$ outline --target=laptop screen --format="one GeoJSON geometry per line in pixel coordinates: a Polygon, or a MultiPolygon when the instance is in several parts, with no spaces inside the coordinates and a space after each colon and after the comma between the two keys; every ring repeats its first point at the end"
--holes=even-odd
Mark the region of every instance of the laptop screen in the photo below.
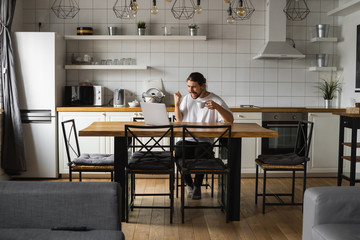
{"type": "Polygon", "coordinates": [[[141,107],[144,118],[146,124],[153,125],[169,125],[170,123],[165,104],[163,103],[151,103],[141,102],[141,107]]]}

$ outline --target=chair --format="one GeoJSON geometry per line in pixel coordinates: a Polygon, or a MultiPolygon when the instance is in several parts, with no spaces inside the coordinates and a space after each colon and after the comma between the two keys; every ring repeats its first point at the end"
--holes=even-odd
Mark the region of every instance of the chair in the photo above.
{"type": "Polygon", "coordinates": [[[172,152],[173,152],[173,126],[171,125],[156,126],[142,125],[125,125],[125,137],[132,140],[127,141],[128,159],[125,164],[125,173],[126,177],[125,184],[125,193],[126,215],[126,222],[129,222],[129,209],[133,210],[133,208],[155,208],[170,209],[170,223],[172,223],[174,208],[174,198],[173,194],[174,188],[174,160],[172,152]],[[135,188],[136,174],[146,174],[169,175],[169,191],[165,193],[136,193],[135,188]],[[169,196],[170,200],[170,206],[152,206],[136,205],[134,200],[136,196],[169,196]],[[145,136],[138,132],[148,131],[150,133],[145,136]],[[154,132],[159,133],[154,137],[154,132]],[[165,141],[167,137],[170,141],[165,141]]]}
{"type": "Polygon", "coordinates": [[[176,159],[176,164],[181,176],[181,203],[182,223],[184,223],[185,209],[212,208],[219,208],[223,211],[225,211],[227,223],[229,220],[229,193],[226,189],[230,189],[229,184],[229,169],[227,163],[229,158],[231,131],[231,125],[213,126],[209,125],[205,126],[197,125],[183,125],[182,144],[180,145],[182,154],[181,158],[176,159]],[[185,187],[184,174],[215,174],[219,175],[219,205],[185,205],[185,187]],[[207,132],[205,131],[217,132],[213,135],[214,141],[207,144],[201,144],[196,137],[196,131],[207,132]],[[190,136],[192,142],[193,141],[197,142],[202,150],[195,156],[188,156],[186,153],[186,147],[192,147],[195,145],[188,145],[187,141],[190,136]],[[217,157],[214,153],[219,148],[219,153],[217,157]]]}
{"type": "Polygon", "coordinates": [[[69,181],[72,181],[72,172],[79,172],[79,181],[82,181],[82,172],[111,172],[111,181],[113,181],[114,169],[114,154],[89,154],[85,153],[81,154],[77,135],[75,123],[74,119],[69,120],[61,122],[62,127],[65,145],[68,160],[69,174],[69,181]]]}
{"type": "Polygon", "coordinates": [[[303,193],[305,192],[306,186],[306,173],[307,163],[309,160],[309,150],[312,136],[313,126],[313,122],[305,121],[299,121],[296,142],[294,148],[294,152],[285,154],[273,155],[259,155],[257,159],[255,160],[256,164],[256,175],[255,198],[255,204],[257,204],[257,200],[259,196],[262,196],[262,213],[265,214],[265,205],[302,205],[302,202],[294,203],[295,187],[295,172],[303,172],[303,193]],[[266,193],[266,180],[268,171],[292,171],[292,193],[266,193]],[[263,169],[263,193],[258,193],[259,168],[263,169]],[[266,196],[272,196],[276,197],[279,202],[275,203],[270,203],[266,202],[266,196]],[[291,203],[285,202],[279,196],[291,196],[291,203]]]}

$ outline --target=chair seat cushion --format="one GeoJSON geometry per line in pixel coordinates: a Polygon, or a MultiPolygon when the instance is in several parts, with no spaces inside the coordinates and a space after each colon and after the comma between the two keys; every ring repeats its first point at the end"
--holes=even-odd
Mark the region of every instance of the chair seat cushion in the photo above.
{"type": "Polygon", "coordinates": [[[128,165],[129,169],[138,170],[168,170],[173,168],[174,166],[173,158],[171,153],[167,151],[156,151],[148,152],[142,151],[138,151],[134,153],[133,153],[129,161],[128,165]]]}
{"type": "Polygon", "coordinates": [[[192,170],[219,170],[221,171],[226,169],[226,167],[222,160],[217,158],[213,159],[186,159],[184,163],[182,158],[176,160],[179,167],[183,169],[184,172],[192,170]]]}
{"type": "Polygon", "coordinates": [[[309,158],[307,158],[304,156],[300,156],[295,153],[286,153],[288,154],[269,155],[260,155],[258,156],[258,160],[266,164],[281,165],[295,165],[300,164],[304,162],[309,160],[309,158]]]}
{"type": "Polygon", "coordinates": [[[343,223],[341,224],[325,224],[317,225],[312,228],[312,239],[315,240],[325,240],[323,239],[332,240],[351,240],[360,239],[360,224],[355,224],[343,223]]]}
{"type": "Polygon", "coordinates": [[[20,228],[14,228],[12,229],[0,229],[0,239],[19,240],[27,239],[46,240],[65,240],[63,239],[70,240],[104,240],[102,239],[111,240],[121,240],[125,239],[123,234],[121,231],[109,230],[100,230],[78,231],[54,231],[50,229],[42,229],[20,228]]]}
{"type": "Polygon", "coordinates": [[[81,154],[79,157],[74,159],[73,162],[74,163],[78,165],[114,165],[114,155],[112,154],[90,154],[84,153],[86,154],[81,154]]]}

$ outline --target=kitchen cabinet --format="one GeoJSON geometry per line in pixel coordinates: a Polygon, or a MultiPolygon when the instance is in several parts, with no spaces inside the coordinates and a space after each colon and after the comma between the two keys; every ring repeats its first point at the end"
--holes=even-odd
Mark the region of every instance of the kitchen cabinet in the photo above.
{"type": "MultiPolygon", "coordinates": [[[[76,127],[78,131],[87,127],[94,121],[132,121],[133,116],[135,116],[135,112],[58,112],[58,137],[59,159],[59,174],[68,174],[68,168],[67,163],[68,163],[66,151],[64,141],[61,122],[66,120],[73,119],[75,120],[76,127]]],[[[107,137],[78,137],[81,153],[114,153],[113,142],[113,138],[107,137]]]]}
{"type": "MultiPolygon", "coordinates": [[[[261,150],[261,138],[242,138],[242,142],[241,151],[242,151],[241,160],[242,160],[241,167],[242,174],[255,173],[255,161],[256,157],[260,154],[261,150]]],[[[261,126],[262,124],[262,114],[259,112],[234,112],[233,114],[235,123],[256,123],[261,126]]]]}
{"type": "Polygon", "coordinates": [[[332,175],[336,175],[338,168],[338,156],[339,122],[339,116],[335,115],[331,113],[308,113],[308,120],[314,122],[313,134],[312,139],[310,153],[309,152],[310,161],[307,166],[308,166],[308,173],[332,173],[332,175]]]}

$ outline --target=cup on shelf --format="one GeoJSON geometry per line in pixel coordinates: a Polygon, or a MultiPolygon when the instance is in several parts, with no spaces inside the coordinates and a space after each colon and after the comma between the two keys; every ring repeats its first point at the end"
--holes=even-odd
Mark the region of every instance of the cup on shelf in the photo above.
{"type": "Polygon", "coordinates": [[[110,36],[115,35],[116,35],[117,29],[117,27],[108,27],[108,32],[110,36]]]}
{"type": "Polygon", "coordinates": [[[330,24],[320,24],[316,25],[316,31],[317,37],[321,38],[325,38],[328,37],[329,30],[330,28],[330,24]]]}
{"type": "Polygon", "coordinates": [[[101,58],[101,63],[100,61],[101,65],[106,65],[107,61],[108,60],[102,59],[101,58]]]}
{"type": "Polygon", "coordinates": [[[113,63],[111,59],[107,59],[106,64],[107,65],[112,65],[113,63]]]}

